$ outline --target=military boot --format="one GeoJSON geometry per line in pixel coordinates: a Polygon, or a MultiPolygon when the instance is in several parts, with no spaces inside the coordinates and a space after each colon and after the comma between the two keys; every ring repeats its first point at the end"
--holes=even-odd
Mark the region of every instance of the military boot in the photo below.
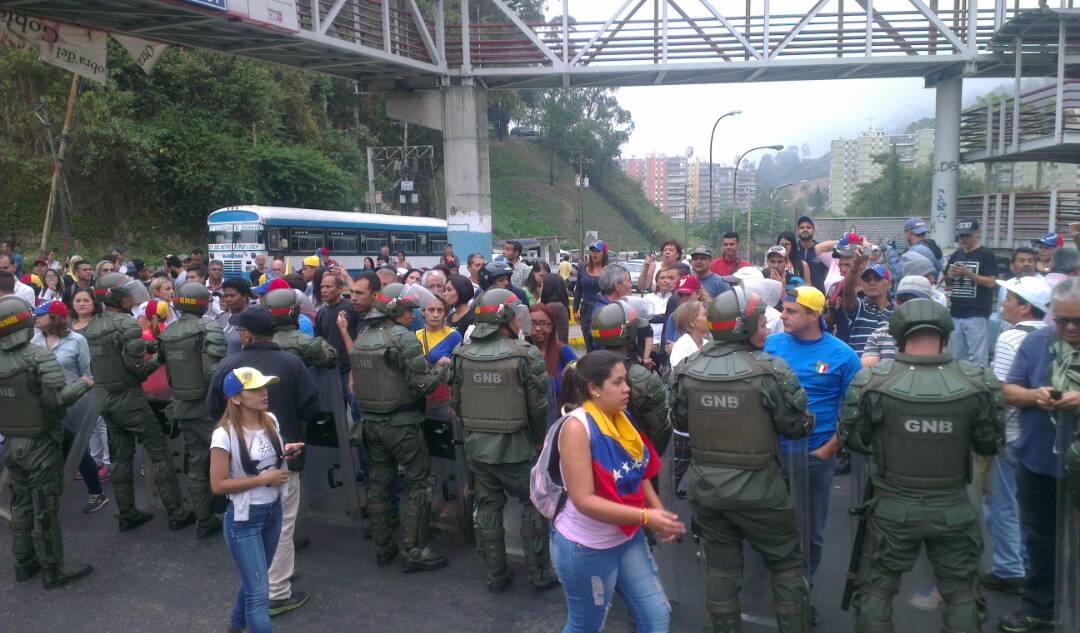
{"type": "Polygon", "coordinates": [[[707,601],[707,606],[711,620],[713,633],[742,633],[742,622],[739,602],[736,600],[723,603],[718,603],[707,601]]]}
{"type": "Polygon", "coordinates": [[[169,529],[173,531],[177,531],[193,524],[196,522],[196,518],[193,512],[189,511],[186,511],[177,518],[169,518],[169,529]]]}
{"type": "Polygon", "coordinates": [[[66,569],[61,566],[50,566],[43,569],[43,585],[46,590],[57,588],[64,585],[69,584],[89,575],[94,570],[89,564],[84,564],[72,569],[66,569]]]}
{"type": "Polygon", "coordinates": [[[40,565],[36,560],[23,564],[16,564],[15,581],[17,583],[28,581],[37,575],[42,570],[40,565]]]}
{"type": "Polygon", "coordinates": [[[222,530],[222,521],[215,516],[211,515],[209,517],[197,520],[196,531],[196,539],[207,539],[222,530]]]}
{"type": "Polygon", "coordinates": [[[448,560],[443,556],[434,554],[427,546],[423,548],[414,548],[405,553],[402,565],[402,572],[407,573],[433,571],[441,569],[448,565],[448,560]]]}
{"type": "Polygon", "coordinates": [[[126,513],[121,514],[119,518],[119,531],[124,532],[132,530],[153,519],[153,514],[136,510],[133,510],[126,513]]]}
{"type": "Polygon", "coordinates": [[[391,540],[385,545],[377,547],[376,552],[376,562],[377,566],[381,567],[389,565],[399,553],[399,549],[395,541],[391,540]]]}
{"type": "Polygon", "coordinates": [[[522,517],[521,537],[524,555],[529,572],[530,583],[534,591],[542,591],[550,589],[558,585],[559,581],[552,567],[548,550],[547,525],[542,516],[529,505],[522,517]]]}
{"type": "Polygon", "coordinates": [[[478,549],[487,566],[486,586],[490,591],[498,593],[504,590],[509,586],[512,576],[508,564],[505,549],[504,529],[495,530],[477,530],[477,543],[478,549]]]}

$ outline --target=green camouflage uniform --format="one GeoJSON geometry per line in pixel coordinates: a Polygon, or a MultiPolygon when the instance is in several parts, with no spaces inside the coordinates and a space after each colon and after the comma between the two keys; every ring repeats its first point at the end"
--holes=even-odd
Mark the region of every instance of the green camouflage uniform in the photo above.
{"type": "Polygon", "coordinates": [[[509,495],[518,499],[522,507],[520,533],[531,582],[538,587],[551,586],[553,577],[548,550],[548,525],[530,501],[530,472],[546,434],[548,377],[545,359],[536,347],[528,343],[508,338],[500,330],[482,338],[472,337],[471,342],[455,349],[452,374],[450,379],[452,407],[465,426],[464,449],[475,484],[475,520],[480,550],[488,566],[488,584],[491,589],[503,586],[509,580],[502,513],[509,495]]]}
{"type": "Polygon", "coordinates": [[[26,580],[33,576],[39,567],[43,570],[46,582],[55,581],[61,571],[64,559],[62,534],[58,518],[58,508],[62,490],[63,455],[61,448],[63,429],[60,423],[66,409],[91,389],[82,379],[66,385],[64,373],[52,351],[30,343],[28,334],[24,343],[0,347],[0,432],[6,436],[6,467],[11,476],[11,517],[12,545],[17,580],[26,580]]]}
{"type": "Polygon", "coordinates": [[[398,550],[392,539],[390,519],[390,495],[395,472],[399,464],[404,467],[408,493],[404,524],[404,544],[407,551],[424,549],[426,545],[435,480],[422,430],[425,408],[424,398],[446,379],[448,368],[443,365],[427,366],[421,344],[413,332],[387,318],[371,319],[370,325],[357,339],[351,352],[354,391],[363,414],[363,455],[369,470],[368,498],[372,532],[379,558],[387,561],[398,550]],[[370,356],[364,356],[363,349],[373,350],[370,356]]]}
{"type": "Polygon", "coordinates": [[[979,559],[982,553],[981,526],[965,487],[971,480],[972,451],[983,456],[995,455],[1004,440],[1004,409],[1000,383],[987,369],[953,359],[948,355],[918,356],[901,353],[896,358],[860,371],[849,385],[839,431],[840,441],[854,451],[874,455],[873,496],[862,511],[867,512],[867,530],[856,585],[856,631],[877,632],[892,631],[892,599],[900,589],[901,575],[911,570],[923,544],[935,572],[938,590],[944,600],[944,631],[963,633],[981,632],[979,612],[983,603],[977,588],[979,559]]]}
{"type": "Polygon", "coordinates": [[[193,507],[201,529],[206,529],[217,522],[210,509],[212,495],[209,480],[210,452],[210,438],[218,422],[209,418],[205,397],[209,383],[219,361],[227,355],[227,347],[222,329],[216,321],[181,312],[179,319],[160,333],[160,357],[165,366],[175,396],[168,412],[181,428],[184,437],[186,473],[193,507]]]}
{"type": "Polygon", "coordinates": [[[338,357],[337,352],[327,341],[320,337],[313,337],[299,330],[297,325],[282,325],[278,324],[272,340],[283,350],[298,357],[309,367],[326,368],[338,368],[338,357]]]}
{"type": "Polygon", "coordinates": [[[777,433],[793,440],[805,437],[813,430],[813,416],[807,410],[807,395],[785,361],[762,351],[752,350],[746,342],[712,341],[682,363],[673,372],[671,417],[677,430],[690,433],[691,463],[689,474],[689,494],[696,532],[704,539],[706,598],[715,633],[741,631],[740,591],[742,578],[743,544],[744,539],[760,554],[771,573],[774,610],[781,633],[808,631],[808,591],[794,505],[780,466],[777,433]]]}
{"type": "Polygon", "coordinates": [[[147,348],[138,324],[130,315],[111,307],[106,307],[104,312],[92,318],[84,332],[90,347],[92,372],[97,387],[107,392],[102,414],[107,424],[109,453],[113,466],[112,482],[121,522],[146,520],[146,515],[137,510],[135,504],[133,469],[136,442],[142,444],[150,459],[158,492],[171,522],[189,521],[189,512],[184,507],[176,476],[167,458],[166,440],[161,424],[154,415],[141,389],[141,383],[161,365],[156,357],[146,358],[147,348]]]}

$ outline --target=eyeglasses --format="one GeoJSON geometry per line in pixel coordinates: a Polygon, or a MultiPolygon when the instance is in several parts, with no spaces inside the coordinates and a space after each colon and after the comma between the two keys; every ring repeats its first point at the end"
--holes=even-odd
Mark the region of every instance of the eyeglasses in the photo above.
{"type": "Polygon", "coordinates": [[[1058,327],[1064,328],[1070,325],[1080,328],[1080,316],[1076,317],[1061,317],[1055,316],[1053,320],[1058,327]]]}

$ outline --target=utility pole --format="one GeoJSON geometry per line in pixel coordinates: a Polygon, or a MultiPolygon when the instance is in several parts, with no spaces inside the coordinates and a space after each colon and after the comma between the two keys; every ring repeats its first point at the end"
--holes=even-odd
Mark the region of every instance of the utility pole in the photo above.
{"type": "Polygon", "coordinates": [[[776,211],[774,204],[774,196],[778,191],[792,186],[798,184],[803,184],[808,182],[807,178],[799,181],[791,182],[775,187],[770,191],[769,198],[769,207],[770,211],[769,226],[769,235],[771,236],[775,235],[773,232],[773,224],[776,211]]]}
{"type": "Polygon", "coordinates": [[[64,211],[65,201],[70,207],[70,197],[64,172],[64,161],[70,138],[69,134],[72,123],[74,105],[78,91],[79,73],[74,73],[71,82],[61,134],[60,146],[57,151],[52,130],[52,124],[44,105],[40,106],[41,113],[37,115],[44,126],[53,163],[53,171],[40,244],[40,251],[46,252],[55,208],[60,206],[65,230],[65,251],[68,252],[69,242],[67,215],[64,211]]]}
{"type": "MultiPolygon", "coordinates": [[[[732,201],[733,205],[732,214],[732,230],[735,230],[737,213],[737,179],[739,167],[743,158],[751,152],[763,149],[771,149],[777,151],[783,150],[783,145],[770,145],[754,147],[744,152],[737,157],[733,171],[732,201]]],[[[752,236],[752,208],[753,202],[751,199],[748,209],[748,215],[747,240],[748,247],[747,251],[749,259],[752,236]]]]}
{"type": "Polygon", "coordinates": [[[586,253],[585,240],[585,232],[583,220],[583,190],[589,187],[589,176],[584,174],[583,168],[586,163],[592,163],[591,159],[584,158],[583,152],[579,152],[577,162],[578,172],[575,179],[575,185],[578,191],[578,209],[577,218],[579,233],[580,255],[583,259],[586,253]]]}
{"type": "MultiPolygon", "coordinates": [[[[716,238],[714,221],[713,198],[713,141],[716,128],[719,122],[727,117],[740,114],[742,110],[733,110],[722,115],[716,119],[713,126],[710,134],[709,155],[709,225],[709,237],[712,247],[716,249],[716,238]]],[[[687,238],[686,235],[687,230],[684,226],[684,244],[687,238]]]]}

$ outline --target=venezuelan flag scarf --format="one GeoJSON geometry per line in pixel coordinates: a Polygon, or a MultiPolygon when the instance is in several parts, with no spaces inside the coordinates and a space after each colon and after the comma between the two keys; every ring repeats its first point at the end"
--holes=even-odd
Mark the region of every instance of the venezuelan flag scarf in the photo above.
{"type": "MultiPolygon", "coordinates": [[[[590,446],[593,464],[594,492],[602,498],[631,507],[640,508],[645,506],[645,497],[641,485],[644,480],[654,477],[660,471],[660,459],[650,441],[639,432],[625,413],[621,412],[609,417],[591,402],[587,402],[583,405],[590,427],[590,446]]],[[[634,536],[639,526],[618,526],[628,536],[634,536]]]]}

